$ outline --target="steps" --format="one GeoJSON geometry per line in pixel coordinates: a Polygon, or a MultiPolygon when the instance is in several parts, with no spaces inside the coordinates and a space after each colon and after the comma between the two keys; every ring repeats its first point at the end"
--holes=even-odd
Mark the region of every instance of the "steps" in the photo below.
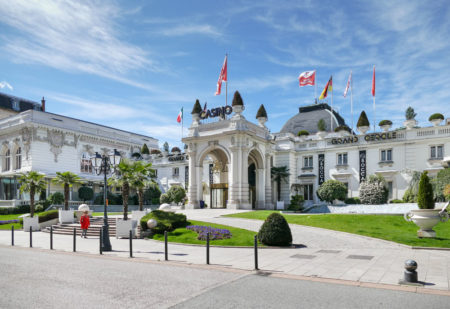
{"type": "MultiPolygon", "coordinates": [[[[67,223],[69,224],[61,224],[53,225],[53,233],[56,234],[69,235],[73,235],[73,229],[76,228],[76,234],[80,236],[82,232],[80,223],[71,223],[73,224],[67,223]]],[[[87,232],[87,237],[99,237],[100,231],[103,225],[103,217],[95,217],[90,219],[90,226],[87,232]]],[[[109,230],[109,234],[111,238],[116,236],[116,218],[108,218],[109,230]]],[[[50,227],[45,228],[47,229],[41,230],[44,232],[50,233],[50,227]]]]}

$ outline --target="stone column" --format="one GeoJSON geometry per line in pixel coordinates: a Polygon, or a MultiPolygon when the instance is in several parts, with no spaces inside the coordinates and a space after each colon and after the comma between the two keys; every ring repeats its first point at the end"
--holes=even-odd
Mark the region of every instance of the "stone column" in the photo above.
{"type": "Polygon", "coordinates": [[[265,209],[265,175],[264,170],[263,168],[259,168],[257,169],[256,170],[256,195],[257,193],[256,200],[256,208],[259,209],[265,209]]]}
{"type": "Polygon", "coordinates": [[[239,169],[238,150],[236,146],[230,146],[231,160],[228,171],[228,184],[229,184],[227,208],[233,209],[237,209],[240,202],[238,194],[239,192],[239,178],[238,180],[239,169]]]}
{"type": "Polygon", "coordinates": [[[271,168],[270,164],[271,156],[269,153],[266,153],[265,158],[265,208],[268,209],[273,209],[274,207],[273,203],[272,202],[272,187],[271,172],[271,168]]]}
{"type": "Polygon", "coordinates": [[[192,209],[199,208],[198,194],[197,190],[198,186],[197,179],[198,168],[195,163],[197,159],[196,154],[197,156],[196,151],[189,151],[188,156],[189,154],[189,182],[187,198],[188,198],[188,204],[186,205],[186,209],[192,209]]]}
{"type": "Polygon", "coordinates": [[[241,161],[239,173],[240,173],[240,190],[239,194],[241,201],[240,205],[239,206],[240,209],[252,209],[252,205],[249,201],[249,194],[248,171],[248,147],[241,147],[239,152],[241,161]]]}

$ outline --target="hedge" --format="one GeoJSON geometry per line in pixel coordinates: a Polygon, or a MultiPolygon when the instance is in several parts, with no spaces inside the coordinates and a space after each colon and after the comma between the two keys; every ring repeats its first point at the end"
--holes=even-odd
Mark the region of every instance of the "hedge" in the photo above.
{"type": "Polygon", "coordinates": [[[171,212],[167,212],[159,210],[155,210],[141,218],[140,222],[141,228],[144,231],[148,230],[147,221],[150,219],[155,219],[157,222],[157,226],[151,229],[153,233],[158,234],[163,234],[165,230],[169,232],[177,229],[175,228],[183,227],[187,226],[187,220],[185,214],[179,214],[171,212]]]}
{"type": "Polygon", "coordinates": [[[383,120],[379,122],[379,124],[380,128],[382,126],[388,125],[392,125],[392,121],[388,120],[383,120]]]}
{"type": "Polygon", "coordinates": [[[347,131],[347,132],[351,133],[351,129],[347,126],[345,125],[341,125],[335,128],[335,132],[338,132],[344,130],[342,131],[347,131]]]}
{"type": "Polygon", "coordinates": [[[309,134],[310,133],[306,130],[302,130],[298,131],[297,135],[300,136],[308,136],[309,134]]]}
{"type": "Polygon", "coordinates": [[[0,215],[19,214],[29,213],[30,211],[30,206],[28,205],[19,205],[21,206],[11,207],[1,207],[0,210],[0,215]]]}
{"type": "MultiPolygon", "coordinates": [[[[38,222],[41,223],[46,222],[50,220],[55,219],[59,217],[59,211],[57,210],[50,210],[48,211],[42,212],[38,214],[37,213],[38,218],[38,222]]],[[[24,225],[23,224],[23,218],[20,218],[20,224],[24,225]]]]}

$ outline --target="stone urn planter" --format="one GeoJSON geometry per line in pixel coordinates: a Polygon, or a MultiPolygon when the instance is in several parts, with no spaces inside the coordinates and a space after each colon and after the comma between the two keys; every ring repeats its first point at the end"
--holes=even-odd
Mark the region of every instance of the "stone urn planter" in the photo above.
{"type": "Polygon", "coordinates": [[[388,132],[389,130],[389,129],[393,126],[388,124],[386,125],[382,125],[380,126],[383,131],[384,132],[388,132]]]}
{"type": "Polygon", "coordinates": [[[358,129],[358,131],[362,133],[360,134],[367,134],[365,133],[369,130],[369,126],[360,126],[356,128],[358,129]]]}
{"type": "Polygon", "coordinates": [[[420,228],[417,234],[419,238],[432,238],[436,237],[436,233],[432,228],[440,222],[446,222],[449,218],[448,213],[443,209],[426,209],[412,210],[404,215],[405,220],[410,222],[411,221],[415,223],[420,228]]]}
{"type": "Polygon", "coordinates": [[[327,132],[325,131],[319,131],[316,133],[317,135],[320,139],[324,139],[324,138],[327,134],[327,132]]]}
{"type": "Polygon", "coordinates": [[[435,127],[439,126],[442,121],[442,119],[433,119],[429,121],[434,125],[432,126],[436,126],[435,127]]]}
{"type": "Polygon", "coordinates": [[[411,119],[409,120],[405,120],[404,122],[404,126],[409,130],[413,128],[417,125],[417,121],[415,119],[411,119]]]}

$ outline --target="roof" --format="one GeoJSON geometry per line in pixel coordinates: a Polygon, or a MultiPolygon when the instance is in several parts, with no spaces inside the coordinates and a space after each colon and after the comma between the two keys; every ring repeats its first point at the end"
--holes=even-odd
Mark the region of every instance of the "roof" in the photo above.
{"type": "Polygon", "coordinates": [[[0,108],[11,110],[19,113],[30,109],[42,111],[42,107],[40,103],[39,103],[7,94],[3,93],[0,93],[0,108]]]}
{"type": "Polygon", "coordinates": [[[299,113],[294,116],[288,120],[282,128],[280,133],[291,133],[295,135],[301,130],[307,130],[310,134],[318,132],[317,124],[320,119],[323,119],[325,122],[327,131],[331,131],[331,122],[333,122],[333,129],[341,125],[345,125],[344,119],[334,110],[333,111],[327,103],[317,104],[305,106],[299,108],[299,113]]]}

